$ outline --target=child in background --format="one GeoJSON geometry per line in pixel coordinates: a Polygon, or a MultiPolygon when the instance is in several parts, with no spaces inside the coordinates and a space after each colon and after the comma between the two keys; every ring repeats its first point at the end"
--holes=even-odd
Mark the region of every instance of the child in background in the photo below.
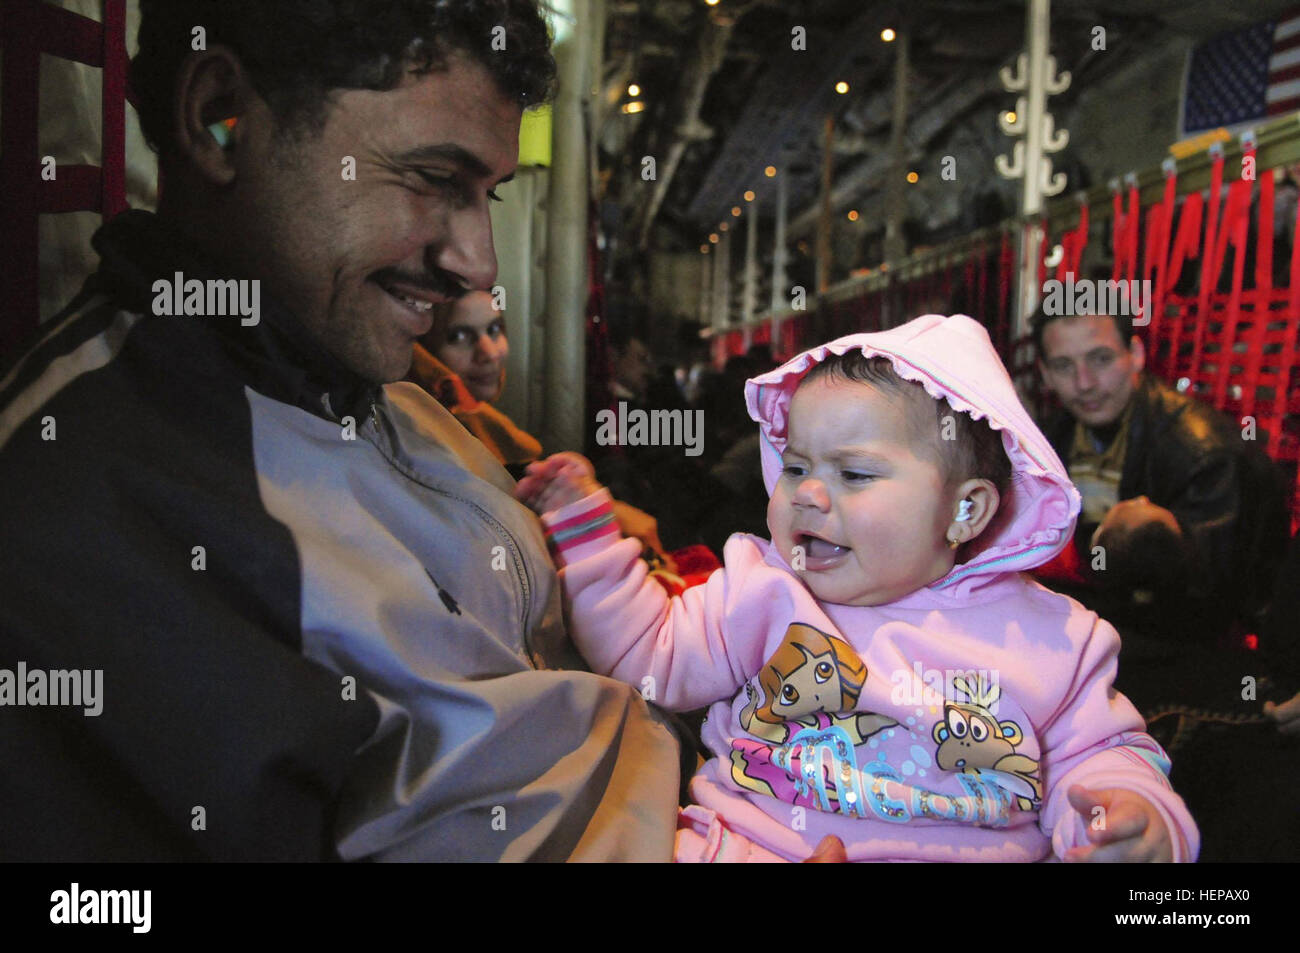
{"type": "Polygon", "coordinates": [[[1052,558],[1070,540],[1080,501],[1062,465],[1025,411],[983,328],[968,317],[927,315],[887,332],[852,335],[813,349],[746,383],[748,410],[761,426],[771,542],[738,533],[726,543],[723,570],[672,600],[645,576],[637,542],[620,539],[604,492],[581,456],[563,453],[532,465],[516,494],[540,512],[558,555],[573,637],[594,670],[627,681],[672,711],[711,705],[702,736],[714,755],[691,781],[692,805],[680,814],[677,860],[801,860],[828,834],[842,839],[850,860],[1036,861],[1053,855],[1064,860],[1192,861],[1199,835],[1182,801],[1167,785],[1168,761],[1132,705],[1112,689],[1120,640],[1111,625],[1020,573],[1052,558]]]}

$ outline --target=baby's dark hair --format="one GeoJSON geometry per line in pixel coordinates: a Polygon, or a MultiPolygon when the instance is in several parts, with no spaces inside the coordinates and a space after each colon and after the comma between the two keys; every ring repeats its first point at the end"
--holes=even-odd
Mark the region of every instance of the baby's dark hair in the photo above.
{"type": "Polygon", "coordinates": [[[863,383],[897,395],[909,403],[908,427],[917,444],[929,448],[950,486],[955,486],[968,479],[988,479],[997,489],[1000,497],[1004,502],[1010,487],[1012,468],[1003,446],[1001,435],[984,421],[954,410],[947,401],[931,398],[921,384],[907,380],[898,375],[887,357],[867,357],[861,350],[853,350],[839,356],[830,355],[807,375],[800,384],[824,377],[863,383]],[[944,439],[945,429],[953,434],[952,439],[944,439]]]}

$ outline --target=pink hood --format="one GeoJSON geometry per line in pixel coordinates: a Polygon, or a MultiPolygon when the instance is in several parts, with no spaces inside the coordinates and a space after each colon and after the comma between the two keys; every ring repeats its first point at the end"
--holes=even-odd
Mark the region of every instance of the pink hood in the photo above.
{"type": "Polygon", "coordinates": [[[763,475],[770,495],[782,470],[781,457],[786,444],[789,405],[795,389],[814,364],[857,348],[869,356],[887,357],[900,377],[922,384],[932,397],[945,398],[954,409],[988,421],[1000,433],[1013,469],[1011,489],[1002,500],[998,516],[982,535],[963,551],[963,561],[930,588],[946,588],[959,582],[1030,569],[1051,560],[1071,539],[1081,500],[1057,454],[1024,409],[984,327],[965,315],[944,316],[929,314],[884,332],[852,334],[803,352],[773,371],[746,382],[746,400],[750,415],[761,425],[763,475]]]}

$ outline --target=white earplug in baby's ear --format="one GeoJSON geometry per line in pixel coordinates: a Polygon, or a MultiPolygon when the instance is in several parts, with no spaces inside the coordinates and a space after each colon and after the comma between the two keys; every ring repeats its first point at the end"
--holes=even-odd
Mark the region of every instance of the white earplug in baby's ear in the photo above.
{"type": "Polygon", "coordinates": [[[961,522],[970,521],[972,514],[973,502],[969,499],[963,499],[959,504],[959,511],[954,521],[961,522]]]}

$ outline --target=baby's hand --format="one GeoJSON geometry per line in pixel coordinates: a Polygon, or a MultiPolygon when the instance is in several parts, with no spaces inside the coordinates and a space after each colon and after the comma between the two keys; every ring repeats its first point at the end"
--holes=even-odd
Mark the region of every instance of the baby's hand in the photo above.
{"type": "Polygon", "coordinates": [[[600,490],[601,486],[594,478],[594,467],[584,456],[572,452],[561,452],[526,466],[526,474],[517,484],[514,493],[518,499],[539,513],[555,510],[580,500],[600,490]]]}
{"type": "Polygon", "coordinates": [[[1284,734],[1293,735],[1300,735],[1300,693],[1279,706],[1270,701],[1265,703],[1264,712],[1277,723],[1279,731],[1284,734]]]}
{"type": "Polygon", "coordinates": [[[1170,834],[1161,816],[1153,804],[1136,792],[1124,789],[1091,790],[1075,784],[1067,792],[1070,803],[1084,820],[1088,838],[1093,845],[1070,848],[1063,859],[1067,862],[1145,862],[1150,863],[1171,862],[1173,858],[1170,834]],[[1099,830],[1094,828],[1095,816],[1105,817],[1099,830]],[[1104,815],[1095,815],[1093,810],[1098,807],[1104,808],[1104,815]]]}

